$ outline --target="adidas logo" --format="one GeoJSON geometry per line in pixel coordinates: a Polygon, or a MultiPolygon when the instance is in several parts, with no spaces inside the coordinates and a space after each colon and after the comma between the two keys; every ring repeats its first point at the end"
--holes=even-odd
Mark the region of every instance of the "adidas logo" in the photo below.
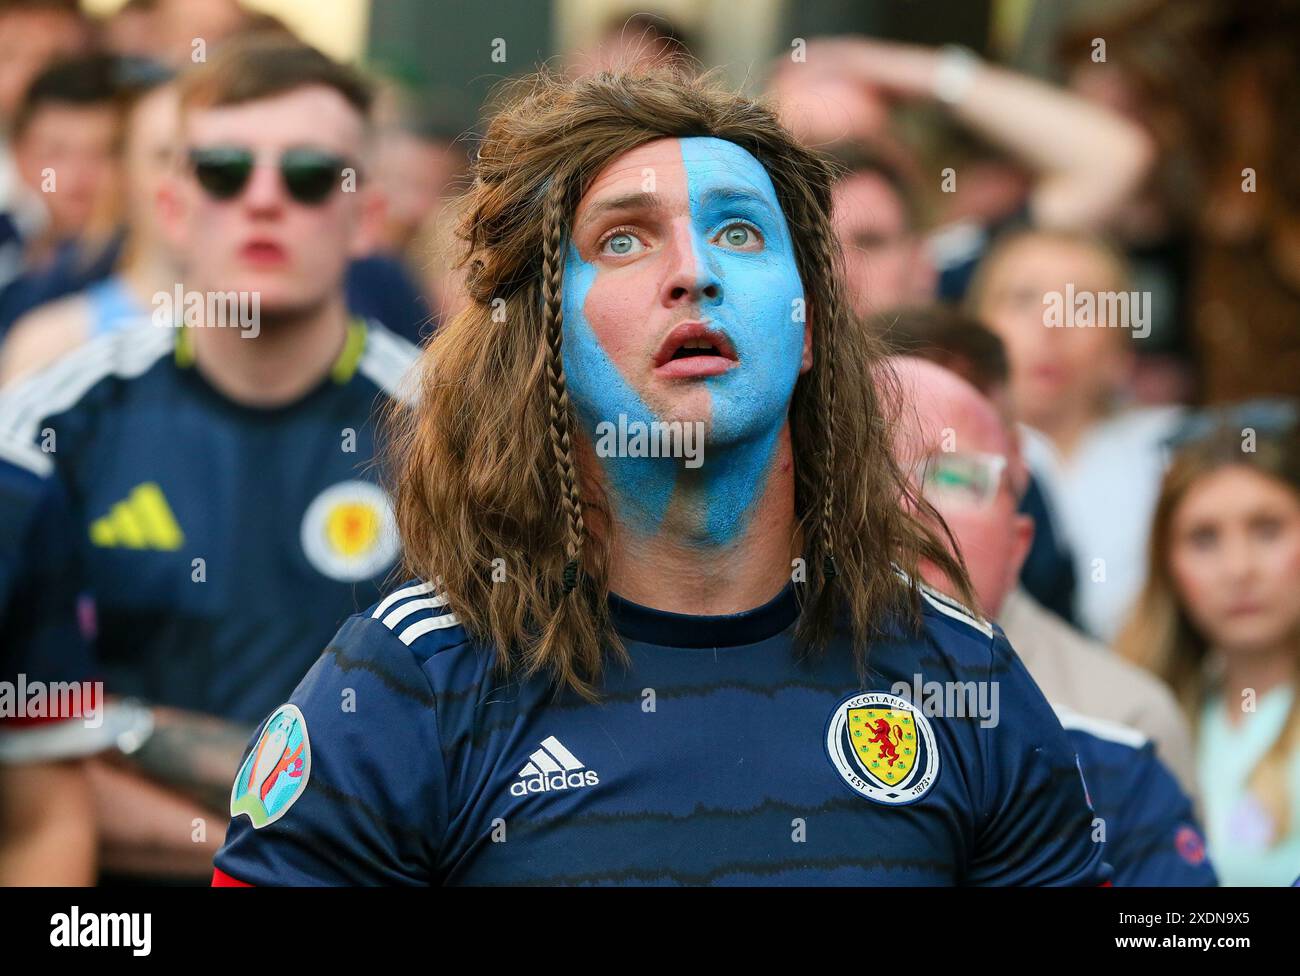
{"type": "Polygon", "coordinates": [[[95,546],[109,548],[147,549],[171,551],[179,549],[184,540],[184,536],[157,482],[146,482],[135,487],[126,499],[113,505],[108,514],[92,522],[89,528],[90,540],[95,546]]]}
{"type": "Polygon", "coordinates": [[[520,771],[510,789],[511,795],[523,797],[528,794],[598,785],[599,781],[597,773],[589,769],[560,743],[556,737],[552,736],[542,741],[541,747],[530,755],[529,761],[520,771]]]}

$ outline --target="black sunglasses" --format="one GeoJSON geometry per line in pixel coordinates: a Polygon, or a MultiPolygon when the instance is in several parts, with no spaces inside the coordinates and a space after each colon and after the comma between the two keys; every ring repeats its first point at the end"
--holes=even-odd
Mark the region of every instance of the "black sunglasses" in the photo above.
{"type": "MultiPolygon", "coordinates": [[[[292,199],[302,204],[313,205],[322,203],[341,183],[343,171],[351,165],[344,157],[322,150],[306,147],[286,149],[280,157],[278,167],[284,187],[292,199]]],[[[256,155],[250,148],[235,146],[190,148],[188,157],[198,182],[211,197],[218,200],[230,200],[239,196],[248,184],[256,164],[256,155]]]]}

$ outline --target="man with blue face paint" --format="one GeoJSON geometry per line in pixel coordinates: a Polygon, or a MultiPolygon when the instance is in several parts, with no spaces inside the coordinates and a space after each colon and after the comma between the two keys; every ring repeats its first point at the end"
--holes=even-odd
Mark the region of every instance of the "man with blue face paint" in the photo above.
{"type": "Polygon", "coordinates": [[[842,302],[830,212],[830,164],[796,143],[765,108],[694,79],[656,73],[532,80],[495,116],[480,151],[465,226],[471,307],[441,330],[425,354],[418,411],[395,431],[398,516],[411,581],[344,626],[289,701],[269,716],[249,755],[287,755],[265,780],[278,790],[269,806],[239,795],[214,879],[217,884],[1101,884],[1107,877],[1075,759],[1059,722],[998,629],[916,581],[919,563],[935,564],[969,598],[967,575],[932,527],[934,514],[890,455],[896,390],[879,348],[842,302]],[[938,711],[894,693],[917,682],[997,693],[999,716],[967,711],[959,694],[938,711]],[[685,430],[703,433],[702,464],[687,456],[685,430]],[[294,750],[270,741],[289,722],[294,750]]]}
{"type": "Polygon", "coordinates": [[[788,227],[767,172],[746,150],[713,137],[654,141],[626,154],[598,176],[581,205],[564,267],[564,364],[577,414],[589,433],[604,419],[626,417],[647,429],[656,422],[699,425],[704,431],[711,460],[697,470],[633,458],[600,458],[621,516],[643,546],[686,536],[703,547],[725,547],[742,537],[767,491],[781,491],[780,479],[769,479],[797,378],[811,366],[811,334],[801,314],[805,298],[788,227]],[[634,290],[650,299],[634,312],[627,307],[627,298],[634,290]],[[642,183],[654,183],[657,192],[639,192],[642,183]]]}

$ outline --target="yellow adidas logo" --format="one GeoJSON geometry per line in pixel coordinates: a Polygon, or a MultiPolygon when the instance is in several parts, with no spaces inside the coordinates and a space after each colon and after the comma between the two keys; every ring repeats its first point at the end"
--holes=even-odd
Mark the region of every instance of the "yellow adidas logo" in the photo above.
{"type": "Polygon", "coordinates": [[[126,499],[113,505],[108,514],[92,522],[89,528],[90,541],[96,546],[110,548],[149,549],[169,551],[179,549],[184,540],[184,536],[158,484],[153,481],[137,485],[126,499]]]}

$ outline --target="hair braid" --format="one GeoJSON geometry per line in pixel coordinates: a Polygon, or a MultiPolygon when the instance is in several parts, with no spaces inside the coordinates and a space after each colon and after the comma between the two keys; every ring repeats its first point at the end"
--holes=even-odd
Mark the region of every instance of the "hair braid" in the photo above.
{"type": "Polygon", "coordinates": [[[562,360],[562,332],[563,322],[562,299],[564,227],[563,199],[566,180],[557,173],[548,189],[543,204],[543,263],[541,284],[544,307],[543,333],[547,346],[545,359],[546,366],[549,439],[559,479],[566,523],[565,562],[563,573],[563,594],[567,596],[576,588],[585,533],[581,499],[572,451],[570,402],[562,360]]]}
{"type": "Polygon", "coordinates": [[[836,448],[835,415],[836,407],[835,340],[834,315],[828,315],[823,333],[823,342],[825,362],[826,403],[825,410],[826,454],[822,511],[821,516],[821,531],[825,554],[824,574],[828,582],[839,574],[835,563],[834,524],[834,492],[836,464],[836,448]]]}
{"type": "MultiPolygon", "coordinates": [[[[839,574],[835,558],[835,540],[834,525],[836,470],[836,353],[835,349],[837,306],[840,299],[836,278],[832,272],[837,257],[824,235],[813,234],[814,247],[817,252],[814,265],[818,270],[813,278],[811,294],[820,298],[814,311],[821,320],[821,348],[813,353],[821,357],[823,367],[825,456],[820,494],[822,501],[819,528],[823,550],[823,571],[826,582],[832,580],[839,574]]],[[[816,218],[815,209],[806,201],[801,208],[804,226],[812,226],[816,218]]]]}

